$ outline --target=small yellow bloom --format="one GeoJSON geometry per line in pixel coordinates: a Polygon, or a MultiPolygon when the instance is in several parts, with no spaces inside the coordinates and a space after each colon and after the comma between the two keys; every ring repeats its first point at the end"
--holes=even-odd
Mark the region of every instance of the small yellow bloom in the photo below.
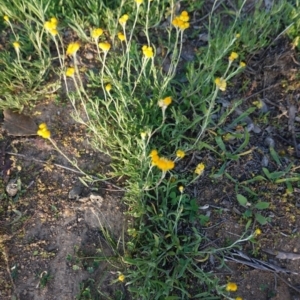
{"type": "Polygon", "coordinates": [[[189,20],[189,16],[187,11],[182,11],[182,12],[179,17],[181,21],[182,20],[184,22],[188,22],[189,20]]]}
{"type": "Polygon", "coordinates": [[[149,156],[152,158],[158,156],[158,151],[155,149],[151,151],[149,156]]]}
{"type": "Polygon", "coordinates": [[[179,189],[180,193],[183,193],[184,189],[184,187],[182,185],[177,188],[179,189]]]}
{"type": "Polygon", "coordinates": [[[229,61],[233,61],[238,58],[238,54],[235,52],[231,52],[230,56],[229,57],[229,61]]]}
{"type": "Polygon", "coordinates": [[[230,291],[234,292],[237,291],[237,287],[238,288],[236,283],[233,282],[229,282],[226,286],[226,291],[230,291]]]}
{"type": "Polygon", "coordinates": [[[257,236],[261,234],[262,233],[261,229],[257,228],[254,233],[255,236],[257,236]]]}
{"type": "Polygon", "coordinates": [[[143,0],[136,0],[134,1],[138,4],[136,5],[139,5],[143,3],[143,0]]]}
{"type": "Polygon", "coordinates": [[[96,28],[92,30],[91,37],[96,40],[103,34],[103,30],[100,28],[96,28]]]}
{"type": "Polygon", "coordinates": [[[125,14],[119,18],[119,22],[121,26],[125,26],[126,23],[129,17],[128,14],[125,14]]]}
{"type": "Polygon", "coordinates": [[[75,68],[71,67],[70,67],[68,68],[67,68],[66,72],[66,76],[69,77],[73,77],[75,73],[75,68]]]}
{"type": "Polygon", "coordinates": [[[175,163],[173,161],[163,157],[162,158],[158,158],[158,159],[159,160],[155,161],[155,165],[161,170],[164,172],[166,172],[174,168],[175,167],[175,163]]]}
{"type": "Polygon", "coordinates": [[[120,41],[125,41],[126,39],[125,35],[121,32],[117,32],[119,33],[117,35],[120,41]]]}
{"type": "Polygon", "coordinates": [[[39,125],[39,130],[38,128],[37,135],[38,135],[46,139],[49,139],[51,135],[51,134],[47,127],[46,123],[43,123],[39,125]]]}
{"type": "Polygon", "coordinates": [[[147,133],[146,132],[142,132],[140,133],[142,140],[145,140],[147,136],[147,133]]]}
{"type": "Polygon", "coordinates": [[[158,101],[158,106],[164,108],[168,107],[172,102],[172,98],[169,96],[165,98],[158,101]]]}
{"type": "Polygon", "coordinates": [[[241,65],[239,66],[243,68],[246,67],[246,63],[242,61],[241,61],[239,65],[241,65]]]}
{"type": "Polygon", "coordinates": [[[13,41],[13,45],[16,51],[18,51],[20,47],[20,43],[16,41],[14,43],[13,41]]]}
{"type": "Polygon", "coordinates": [[[120,274],[118,278],[119,281],[124,282],[125,278],[126,277],[122,274],[120,274]]]}
{"type": "Polygon", "coordinates": [[[154,54],[153,55],[153,51],[152,47],[144,45],[142,48],[143,53],[146,58],[152,58],[154,54]]]}
{"type": "Polygon", "coordinates": [[[199,163],[196,167],[195,171],[193,172],[200,176],[204,171],[205,167],[206,166],[202,163],[199,163]]]}
{"type": "Polygon", "coordinates": [[[240,38],[240,34],[238,33],[235,35],[236,39],[240,38]]]}
{"type": "Polygon", "coordinates": [[[226,91],[227,84],[225,79],[219,77],[215,79],[215,83],[218,88],[222,91],[226,91]]]}
{"type": "Polygon", "coordinates": [[[66,54],[69,55],[76,55],[76,53],[79,49],[80,47],[80,43],[78,42],[73,42],[75,43],[70,43],[67,48],[66,54]]]}
{"type": "Polygon", "coordinates": [[[107,85],[106,83],[105,90],[108,92],[110,92],[112,88],[112,86],[109,82],[107,85]]]}
{"type": "Polygon", "coordinates": [[[189,28],[190,24],[189,23],[189,16],[187,11],[183,11],[180,15],[175,17],[172,21],[172,25],[175,27],[181,29],[179,30],[184,30],[188,28],[189,28]]]}
{"type": "Polygon", "coordinates": [[[53,17],[49,20],[51,21],[46,21],[44,24],[44,28],[52,35],[54,36],[58,34],[57,28],[58,20],[54,17],[53,17]]]}
{"type": "Polygon", "coordinates": [[[9,18],[6,14],[3,18],[6,22],[9,22],[9,18]]]}
{"type": "Polygon", "coordinates": [[[176,156],[179,158],[184,158],[185,156],[185,152],[184,151],[179,149],[178,151],[177,149],[176,156]]]}
{"type": "Polygon", "coordinates": [[[235,300],[243,300],[242,297],[236,297],[235,300]]]}
{"type": "Polygon", "coordinates": [[[110,50],[111,46],[108,42],[102,42],[98,44],[99,48],[105,52],[108,52],[110,50]]]}
{"type": "Polygon", "coordinates": [[[53,17],[50,19],[50,21],[53,25],[57,26],[58,22],[57,18],[53,17]]]}

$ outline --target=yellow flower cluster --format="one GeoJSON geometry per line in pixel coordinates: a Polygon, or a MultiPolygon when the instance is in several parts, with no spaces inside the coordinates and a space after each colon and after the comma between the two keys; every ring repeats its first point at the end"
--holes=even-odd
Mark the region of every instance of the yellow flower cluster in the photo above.
{"type": "Polygon", "coordinates": [[[184,185],[183,187],[182,185],[178,187],[178,190],[181,192],[179,193],[183,193],[184,189],[184,185]]]}
{"type": "Polygon", "coordinates": [[[9,17],[6,15],[3,17],[4,21],[9,22],[9,17]]]}
{"type": "Polygon", "coordinates": [[[108,52],[110,50],[111,46],[111,44],[107,42],[100,42],[98,45],[100,49],[104,51],[104,52],[108,52]]]}
{"type": "Polygon", "coordinates": [[[91,37],[96,40],[98,40],[99,37],[103,34],[103,30],[100,28],[97,28],[93,29],[91,33],[91,37]]]}
{"type": "Polygon", "coordinates": [[[141,5],[143,2],[143,0],[136,0],[134,1],[138,4],[136,5],[141,5]]]}
{"type": "Polygon", "coordinates": [[[70,67],[68,68],[67,68],[66,72],[66,76],[69,77],[73,77],[75,72],[75,68],[71,67],[70,67]]]}
{"type": "Polygon", "coordinates": [[[218,88],[222,91],[226,91],[227,84],[225,79],[221,77],[219,77],[215,79],[215,83],[218,88]]]}
{"type": "Polygon", "coordinates": [[[178,151],[177,149],[176,155],[177,157],[182,159],[183,158],[185,157],[185,152],[184,151],[179,149],[178,151]]]}
{"type": "Polygon", "coordinates": [[[107,85],[106,83],[105,89],[109,94],[110,90],[111,92],[112,86],[109,82],[107,85]]]}
{"type": "Polygon", "coordinates": [[[122,274],[120,274],[118,278],[118,279],[120,282],[124,282],[125,278],[126,277],[122,274]]]}
{"type": "Polygon", "coordinates": [[[53,17],[48,21],[47,21],[44,23],[44,27],[50,34],[54,36],[58,34],[57,28],[58,20],[54,17],[53,17]]]}
{"type": "Polygon", "coordinates": [[[181,30],[185,30],[185,29],[189,28],[190,24],[189,23],[189,16],[187,11],[182,11],[180,15],[175,17],[172,21],[172,25],[181,30]]]}
{"type": "Polygon", "coordinates": [[[228,59],[230,60],[228,61],[232,61],[231,62],[238,58],[238,53],[234,52],[231,52],[231,53],[228,59]]]}
{"type": "Polygon", "coordinates": [[[193,172],[200,176],[204,171],[205,167],[206,166],[202,163],[199,163],[196,167],[195,171],[193,172]]]}
{"type": "Polygon", "coordinates": [[[167,108],[172,102],[172,98],[169,96],[165,98],[158,101],[158,106],[162,108],[167,108]]]}
{"type": "Polygon", "coordinates": [[[233,292],[237,291],[238,288],[236,283],[232,282],[228,282],[226,286],[226,291],[231,291],[233,292]]]}
{"type": "Polygon", "coordinates": [[[121,32],[117,32],[119,33],[117,35],[120,41],[125,41],[126,39],[125,35],[121,32]]]}
{"type": "Polygon", "coordinates": [[[126,14],[125,14],[119,18],[119,22],[121,26],[125,26],[126,23],[129,18],[130,17],[126,14]]]}
{"type": "Polygon", "coordinates": [[[78,42],[73,42],[75,43],[70,43],[67,48],[66,54],[69,55],[76,55],[76,53],[79,49],[80,47],[80,43],[78,42]]]}
{"type": "Polygon", "coordinates": [[[173,169],[175,167],[175,163],[173,161],[163,157],[159,157],[157,150],[152,150],[150,154],[151,159],[152,161],[152,165],[158,167],[161,171],[166,172],[173,169]]]}
{"type": "Polygon", "coordinates": [[[43,123],[39,125],[39,130],[38,128],[37,135],[38,135],[46,139],[49,139],[51,135],[51,134],[47,127],[46,123],[43,123]]]}
{"type": "Polygon", "coordinates": [[[240,65],[241,69],[242,68],[246,67],[246,63],[241,61],[239,65],[240,65]]]}
{"type": "Polygon", "coordinates": [[[142,48],[143,53],[146,58],[152,58],[154,54],[153,55],[153,51],[152,47],[144,45],[142,48]]]}

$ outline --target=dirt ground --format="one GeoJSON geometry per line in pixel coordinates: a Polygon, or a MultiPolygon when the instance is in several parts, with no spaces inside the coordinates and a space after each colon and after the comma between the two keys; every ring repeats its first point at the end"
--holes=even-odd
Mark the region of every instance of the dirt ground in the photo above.
{"type": "MultiPolygon", "coordinates": [[[[91,299],[120,299],[129,299],[124,284],[111,284],[117,277],[116,268],[102,261],[98,257],[115,256],[115,252],[107,243],[104,235],[105,229],[122,245],[124,233],[129,222],[125,216],[126,208],[122,203],[122,190],[106,182],[99,182],[89,187],[83,186],[77,173],[66,168],[73,168],[53,147],[48,141],[36,136],[21,137],[9,135],[2,129],[0,143],[0,188],[0,232],[1,236],[0,267],[0,298],[4,300],[12,299],[29,300],[52,300],[91,299]],[[12,197],[5,191],[12,179],[18,186],[17,193],[12,197]]],[[[291,162],[296,174],[300,165],[299,114],[299,56],[286,39],[280,38],[269,47],[248,57],[246,71],[234,79],[227,91],[217,100],[221,112],[237,100],[244,99],[242,104],[220,128],[226,132],[237,133],[246,127],[250,134],[250,142],[244,151],[250,151],[235,161],[229,159],[225,170],[240,183],[262,173],[263,166],[271,172],[285,170],[291,162]],[[252,106],[254,101],[259,101],[263,106],[230,128],[232,121],[252,106]],[[270,144],[279,155],[281,166],[276,163],[270,152],[270,144]],[[250,88],[241,89],[247,81],[250,88]]],[[[299,212],[300,187],[297,182],[292,184],[292,193],[286,193],[286,184],[274,184],[270,181],[258,181],[247,186],[260,195],[260,200],[270,202],[270,207],[262,212],[270,221],[262,226],[255,222],[251,228],[261,228],[262,234],[257,237],[257,244],[244,243],[239,250],[250,257],[283,268],[286,272],[263,271],[259,269],[261,265],[256,261],[253,267],[228,260],[228,268],[221,269],[212,256],[203,266],[214,272],[225,282],[229,280],[237,282],[239,289],[233,296],[241,296],[244,300],[291,299],[300,299],[299,273],[300,269],[300,225],[299,212]],[[287,258],[275,258],[279,251],[285,253],[287,258]]],[[[205,236],[219,247],[230,241],[234,241],[243,232],[247,220],[243,216],[245,209],[239,205],[236,199],[235,183],[223,174],[218,177],[208,176],[221,167],[224,161],[204,150],[192,157],[186,157],[183,162],[193,168],[201,160],[207,165],[204,175],[185,191],[196,198],[200,207],[199,214],[209,217],[209,221],[203,228],[205,236]]],[[[49,98],[37,106],[31,114],[35,123],[47,122],[53,138],[68,156],[76,158],[80,167],[92,174],[105,174],[109,171],[110,157],[91,149],[88,142],[88,134],[83,126],[75,123],[70,115],[71,107],[66,103],[57,103],[54,98],[49,98]]],[[[233,152],[242,142],[236,139],[226,142],[227,149],[233,152]]],[[[183,48],[183,54],[191,51],[183,48]]]]}

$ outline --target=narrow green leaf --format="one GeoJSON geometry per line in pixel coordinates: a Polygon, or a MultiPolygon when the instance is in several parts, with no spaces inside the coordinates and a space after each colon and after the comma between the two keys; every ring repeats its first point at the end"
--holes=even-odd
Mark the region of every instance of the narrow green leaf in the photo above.
{"type": "Polygon", "coordinates": [[[241,206],[246,207],[248,202],[247,198],[240,194],[238,194],[237,197],[237,199],[239,203],[241,206]]]}
{"type": "Polygon", "coordinates": [[[266,223],[268,222],[267,218],[266,218],[259,213],[256,213],[255,216],[255,218],[257,221],[258,222],[262,225],[268,224],[266,223]]]}

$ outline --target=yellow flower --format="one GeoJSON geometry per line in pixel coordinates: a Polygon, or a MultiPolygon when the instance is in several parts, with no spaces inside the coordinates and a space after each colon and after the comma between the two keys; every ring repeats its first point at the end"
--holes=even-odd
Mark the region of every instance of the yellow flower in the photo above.
{"type": "Polygon", "coordinates": [[[229,57],[229,61],[233,61],[238,58],[238,54],[235,52],[231,52],[230,56],[229,57]]]}
{"type": "Polygon", "coordinates": [[[236,297],[235,300],[243,300],[242,297],[236,297]]]}
{"type": "Polygon", "coordinates": [[[47,127],[46,123],[43,123],[39,125],[39,130],[38,128],[37,135],[38,135],[46,139],[49,139],[51,135],[51,134],[47,127]]]}
{"type": "Polygon", "coordinates": [[[227,85],[226,80],[221,77],[220,79],[219,77],[215,79],[215,83],[218,88],[222,91],[226,91],[226,89],[227,85]]]}
{"type": "Polygon", "coordinates": [[[178,151],[177,149],[176,156],[179,158],[184,158],[185,156],[185,152],[184,151],[179,149],[178,151]]]}
{"type": "Polygon", "coordinates": [[[125,35],[121,32],[117,32],[119,33],[117,34],[120,41],[125,41],[126,39],[125,35]]]}
{"type": "Polygon", "coordinates": [[[6,14],[3,18],[6,22],[9,22],[9,18],[6,14]]]}
{"type": "Polygon", "coordinates": [[[189,20],[189,16],[187,11],[182,11],[182,12],[179,17],[181,21],[182,20],[184,22],[188,22],[189,20]]]}
{"type": "Polygon", "coordinates": [[[110,92],[111,88],[112,90],[112,86],[109,82],[107,85],[106,83],[105,90],[108,92],[110,92]]]}
{"type": "Polygon", "coordinates": [[[180,193],[183,193],[184,189],[184,187],[182,185],[177,188],[179,189],[180,193]]]}
{"type": "Polygon", "coordinates": [[[136,0],[134,1],[138,4],[136,5],[139,5],[143,3],[143,0],[136,0]]]}
{"type": "Polygon", "coordinates": [[[254,233],[255,236],[257,236],[261,234],[262,233],[261,229],[257,228],[254,233]]]}
{"type": "Polygon", "coordinates": [[[129,17],[127,14],[125,14],[119,18],[119,22],[121,26],[124,26],[126,23],[129,17]]]}
{"type": "Polygon", "coordinates": [[[238,33],[235,35],[236,39],[240,38],[240,34],[238,33]]]}
{"type": "Polygon", "coordinates": [[[164,172],[168,171],[174,168],[175,167],[175,163],[173,161],[163,157],[162,158],[158,158],[158,159],[155,163],[155,164],[158,168],[164,172]]]}
{"type": "Polygon", "coordinates": [[[246,67],[246,63],[242,61],[241,61],[239,65],[241,65],[239,66],[243,68],[246,67]]]}
{"type": "Polygon", "coordinates": [[[154,166],[156,166],[158,161],[160,160],[158,159],[160,159],[158,155],[158,151],[154,149],[155,150],[152,150],[149,156],[151,157],[153,167],[154,166]]]}
{"type": "Polygon", "coordinates": [[[58,20],[54,17],[53,17],[49,20],[51,21],[46,21],[44,24],[44,28],[52,35],[54,36],[58,34],[57,28],[58,20]]]}
{"type": "Polygon", "coordinates": [[[73,42],[75,43],[70,43],[67,48],[66,54],[69,55],[76,55],[76,53],[79,49],[80,47],[80,43],[78,42],[73,42]]]}
{"type": "Polygon", "coordinates": [[[193,172],[200,176],[204,171],[205,167],[206,166],[202,163],[199,163],[196,167],[195,171],[193,172]]]}
{"type": "Polygon", "coordinates": [[[18,51],[20,47],[20,43],[16,41],[14,43],[13,41],[13,45],[16,51],[18,51]]]}
{"type": "Polygon", "coordinates": [[[75,68],[71,67],[70,67],[68,68],[67,68],[66,72],[66,76],[69,77],[73,77],[75,72],[75,68]]]}
{"type": "Polygon", "coordinates": [[[189,16],[187,11],[183,11],[179,16],[175,17],[172,21],[172,25],[175,27],[181,29],[179,30],[184,30],[188,28],[189,28],[190,25],[188,21],[189,21],[189,16]]]}
{"type": "Polygon", "coordinates": [[[169,96],[165,98],[158,101],[158,106],[164,108],[168,107],[172,102],[172,98],[169,96]]]}
{"type": "Polygon", "coordinates": [[[126,277],[122,274],[120,274],[118,278],[119,281],[124,282],[125,278],[126,277]]]}
{"type": "Polygon", "coordinates": [[[153,55],[153,51],[152,47],[144,45],[142,48],[143,53],[146,58],[152,58],[154,54],[153,55]]]}
{"type": "Polygon", "coordinates": [[[111,46],[108,42],[102,42],[98,44],[99,48],[105,52],[108,52],[110,50],[111,46]]]}
{"type": "Polygon", "coordinates": [[[226,291],[230,291],[234,292],[237,291],[237,287],[238,288],[236,283],[233,282],[229,282],[226,286],[226,291]]]}
{"type": "Polygon", "coordinates": [[[100,28],[96,28],[92,30],[91,37],[96,40],[103,34],[103,30],[100,28]]]}
{"type": "Polygon", "coordinates": [[[147,136],[147,133],[146,132],[142,132],[140,133],[142,140],[145,140],[147,136]]]}

